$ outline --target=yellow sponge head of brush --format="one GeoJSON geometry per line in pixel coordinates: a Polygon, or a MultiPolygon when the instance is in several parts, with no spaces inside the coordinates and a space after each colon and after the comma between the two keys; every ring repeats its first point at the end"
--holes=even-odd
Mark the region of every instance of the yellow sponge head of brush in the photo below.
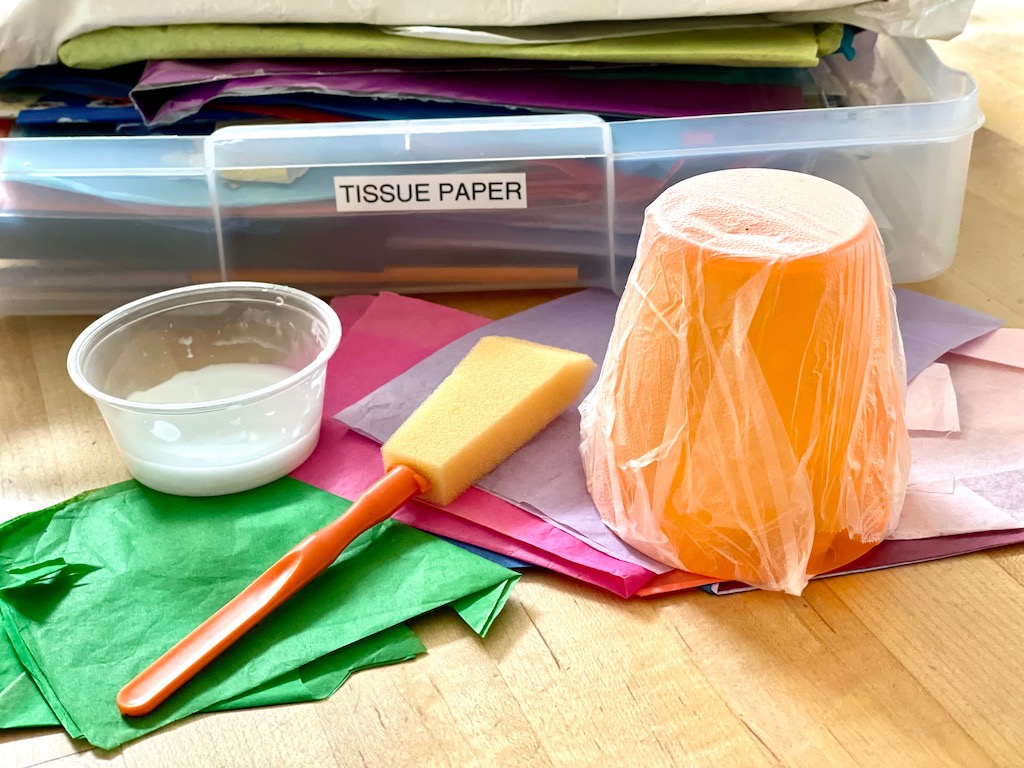
{"type": "Polygon", "coordinates": [[[531,439],[576,400],[596,366],[587,355],[512,338],[494,336],[481,338],[454,370],[381,447],[386,469],[401,465],[413,469],[429,482],[430,488],[422,498],[438,505],[448,504],[531,439]]]}

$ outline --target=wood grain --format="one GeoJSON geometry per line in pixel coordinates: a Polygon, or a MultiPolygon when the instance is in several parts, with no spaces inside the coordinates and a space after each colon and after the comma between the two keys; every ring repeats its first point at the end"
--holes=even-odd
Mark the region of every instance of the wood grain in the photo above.
{"type": "MultiPolygon", "coordinates": [[[[108,754],[96,751],[55,729],[0,733],[0,766],[76,768],[307,766],[616,766],[620,765],[969,766],[1024,765],[1024,547],[813,583],[800,598],[758,592],[718,599],[699,592],[648,601],[623,602],[549,573],[526,574],[487,640],[476,638],[450,613],[440,612],[413,623],[430,652],[414,662],[358,674],[326,702],[196,717],[108,754]]],[[[1024,77],[1015,53],[1024,39],[1024,7],[1016,0],[980,0],[966,34],[935,46],[946,62],[971,72],[979,82],[986,126],[976,134],[956,263],[947,273],[916,288],[999,316],[1010,324],[1024,327],[1024,77]]],[[[67,349],[88,318],[8,318],[0,320],[0,518],[46,506],[81,490],[125,479],[127,473],[93,404],[70,384],[63,367],[67,349]]],[[[552,296],[449,296],[438,300],[494,317],[552,296]]]]}

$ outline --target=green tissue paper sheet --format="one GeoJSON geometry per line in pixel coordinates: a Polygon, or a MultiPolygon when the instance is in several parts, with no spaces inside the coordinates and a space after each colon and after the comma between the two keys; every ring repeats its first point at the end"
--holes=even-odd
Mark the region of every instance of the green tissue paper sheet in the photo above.
{"type": "Polygon", "coordinates": [[[454,608],[477,634],[484,634],[502,608],[518,574],[429,535],[390,520],[361,535],[331,567],[254,628],[154,712],[142,718],[122,718],[115,705],[116,692],[146,666],[223,605],[302,538],[346,511],[350,503],[290,477],[252,491],[218,498],[184,498],[159,493],[130,481],[80,495],[50,508],[18,517],[0,526],[0,615],[17,660],[0,649],[1,718],[7,718],[6,696],[22,696],[30,707],[22,717],[43,714],[26,685],[33,681],[52,712],[72,737],[83,737],[96,746],[109,749],[196,712],[325,697],[357,669],[411,657],[423,649],[402,622],[445,605],[454,608]],[[33,680],[22,679],[13,662],[18,661],[33,680]]]}
{"type": "MultiPolygon", "coordinates": [[[[331,696],[355,671],[409,660],[426,651],[418,637],[403,623],[338,650],[267,682],[249,691],[205,708],[202,712],[214,712],[319,700],[331,696]]],[[[0,729],[59,726],[60,722],[18,658],[5,633],[0,633],[0,729]]]]}
{"type": "Polygon", "coordinates": [[[207,707],[204,712],[224,711],[324,699],[336,692],[353,673],[361,670],[409,660],[426,650],[419,639],[405,624],[399,624],[381,632],[335,651],[240,695],[207,707]]]}
{"type": "Polygon", "coordinates": [[[57,725],[59,722],[18,658],[13,648],[4,635],[0,640],[0,726],[7,728],[15,728],[57,725]]]}
{"type": "Polygon", "coordinates": [[[391,35],[369,26],[314,24],[253,25],[239,24],[191,24],[162,26],[112,27],[86,33],[61,44],[58,55],[61,62],[71,67],[99,69],[140,61],[162,59],[311,57],[422,59],[478,58],[626,63],[698,64],[704,65],[814,67],[822,56],[836,52],[842,41],[842,24],[773,26],[697,30],[566,43],[509,45],[458,42],[391,35]]]}

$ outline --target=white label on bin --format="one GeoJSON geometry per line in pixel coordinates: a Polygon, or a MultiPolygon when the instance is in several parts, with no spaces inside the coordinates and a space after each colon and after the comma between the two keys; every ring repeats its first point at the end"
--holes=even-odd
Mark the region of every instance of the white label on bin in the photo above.
{"type": "Polygon", "coordinates": [[[526,173],[497,173],[493,174],[462,174],[334,177],[337,211],[346,213],[477,209],[514,209],[527,207],[526,173]]]}

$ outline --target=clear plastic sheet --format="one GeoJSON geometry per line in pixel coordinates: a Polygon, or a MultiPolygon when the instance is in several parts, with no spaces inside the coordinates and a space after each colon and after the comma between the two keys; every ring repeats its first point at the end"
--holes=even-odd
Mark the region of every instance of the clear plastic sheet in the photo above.
{"type": "Polygon", "coordinates": [[[909,472],[909,439],[904,420],[906,373],[890,277],[877,227],[862,200],[836,184],[808,175],[765,169],[734,169],[694,177],[667,190],[647,210],[637,257],[622,298],[599,381],[581,406],[582,455],[590,492],[606,524],[628,543],[653,558],[684,570],[799,595],[811,575],[845,565],[881,541],[896,527],[909,472]]]}

